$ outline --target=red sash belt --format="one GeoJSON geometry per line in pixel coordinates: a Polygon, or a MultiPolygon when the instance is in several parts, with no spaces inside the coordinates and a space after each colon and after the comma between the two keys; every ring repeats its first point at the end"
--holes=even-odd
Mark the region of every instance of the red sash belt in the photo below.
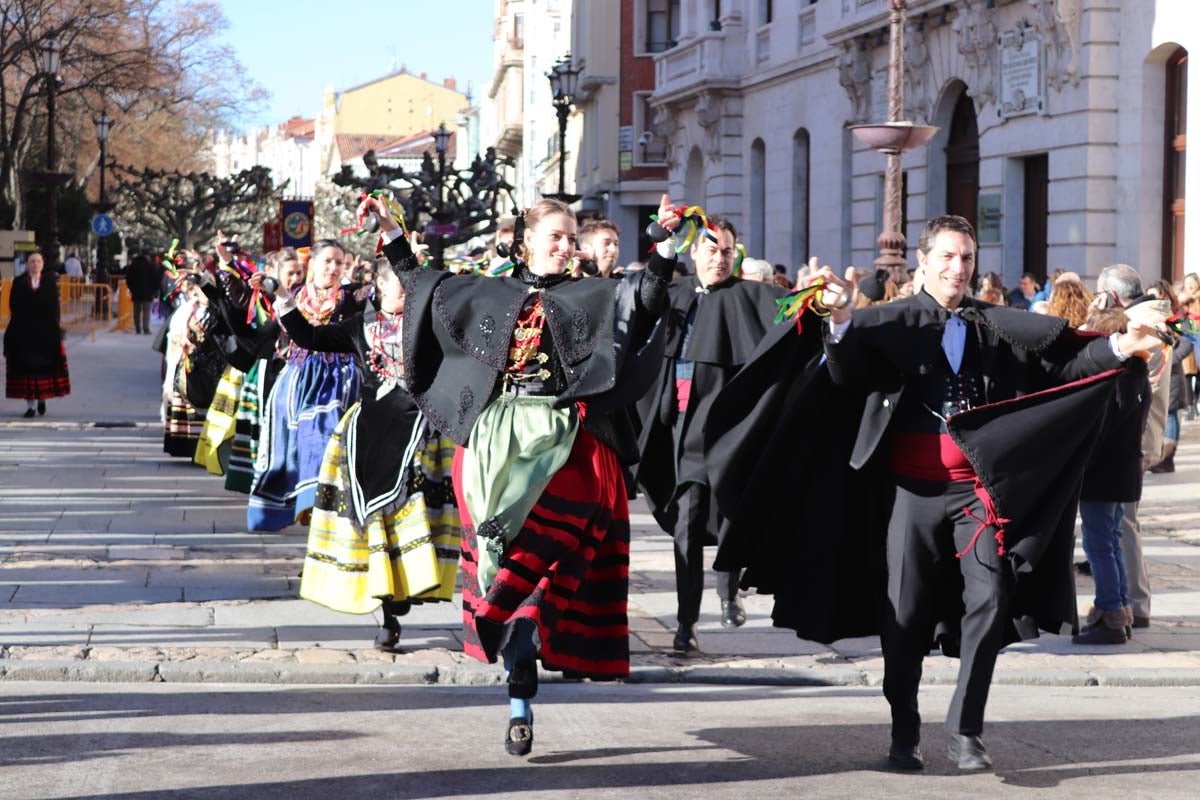
{"type": "Polygon", "coordinates": [[[930,434],[897,432],[892,434],[891,449],[891,467],[894,474],[901,477],[933,482],[943,482],[973,480],[976,476],[971,464],[948,434],[930,434]]]}
{"type": "Polygon", "coordinates": [[[677,407],[678,411],[683,412],[687,410],[689,401],[692,384],[692,379],[676,379],[677,407]]]}
{"type": "Polygon", "coordinates": [[[894,474],[900,477],[933,482],[945,482],[971,480],[975,482],[975,493],[983,505],[985,517],[981,519],[968,508],[963,509],[964,514],[977,522],[978,526],[967,547],[956,555],[961,558],[973,550],[981,534],[989,528],[994,528],[998,556],[1006,555],[1004,525],[1012,521],[999,516],[994,501],[979,481],[970,462],[948,434],[897,433],[892,434],[891,467],[894,474]]]}

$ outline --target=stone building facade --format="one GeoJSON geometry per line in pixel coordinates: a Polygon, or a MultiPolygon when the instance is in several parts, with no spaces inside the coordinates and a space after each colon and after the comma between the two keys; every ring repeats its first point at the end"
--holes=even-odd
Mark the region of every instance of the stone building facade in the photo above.
{"type": "MultiPolygon", "coordinates": [[[[907,119],[941,127],[929,145],[904,155],[904,214],[910,261],[917,236],[928,217],[949,211],[975,220],[980,234],[979,270],[1000,272],[1009,286],[1026,270],[1041,275],[1060,267],[1093,277],[1107,262],[1130,262],[1148,280],[1197,270],[1184,256],[1183,242],[1200,238],[1200,214],[1185,215],[1187,186],[1200,187],[1200,159],[1185,159],[1187,106],[1200,107],[1200,81],[1187,82],[1187,52],[1200,44],[1200,4],[1180,0],[908,0],[904,67],[907,119]]],[[[827,264],[870,264],[882,218],[883,156],[858,143],[848,126],[886,118],[888,0],[632,0],[635,21],[659,6],[667,8],[671,46],[655,55],[655,135],[664,138],[671,196],[733,218],[751,254],[794,267],[813,254],[827,264]]]]}

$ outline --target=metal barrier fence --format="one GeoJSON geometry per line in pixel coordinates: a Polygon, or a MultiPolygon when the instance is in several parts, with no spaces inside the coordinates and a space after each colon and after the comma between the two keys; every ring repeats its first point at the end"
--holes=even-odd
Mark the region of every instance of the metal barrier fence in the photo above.
{"type": "MultiPolygon", "coordinates": [[[[67,330],[87,330],[94,341],[96,330],[116,320],[113,330],[128,332],[134,331],[133,308],[132,299],[122,277],[111,278],[105,283],[90,283],[80,278],[59,276],[60,302],[60,325],[67,330]]],[[[12,279],[0,279],[0,330],[5,330],[11,316],[10,301],[12,279]]]]}

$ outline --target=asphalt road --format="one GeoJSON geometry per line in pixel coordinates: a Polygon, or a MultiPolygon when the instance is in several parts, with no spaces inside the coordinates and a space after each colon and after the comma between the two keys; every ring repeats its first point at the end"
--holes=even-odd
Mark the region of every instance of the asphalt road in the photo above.
{"type": "Polygon", "coordinates": [[[0,685],[0,796],[13,800],[44,798],[196,799],[240,798],[348,800],[398,798],[740,798],[1010,797],[1195,798],[1200,757],[1200,696],[1191,688],[1114,688],[994,687],[985,739],[998,767],[994,773],[961,775],[946,759],[940,718],[950,697],[948,686],[924,690],[926,771],[917,775],[889,772],[883,759],[888,735],[886,703],[875,688],[828,688],[596,685],[545,685],[538,699],[535,750],[529,758],[510,757],[501,747],[507,708],[499,687],[319,687],[14,683],[0,685]]]}

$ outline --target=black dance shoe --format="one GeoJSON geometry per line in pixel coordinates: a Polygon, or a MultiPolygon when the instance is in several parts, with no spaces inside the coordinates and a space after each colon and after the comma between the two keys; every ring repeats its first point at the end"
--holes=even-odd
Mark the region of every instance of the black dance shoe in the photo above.
{"type": "Polygon", "coordinates": [[[534,737],[532,711],[529,718],[521,717],[511,718],[508,723],[505,742],[505,749],[508,754],[516,756],[527,756],[531,751],[534,737]]]}
{"type": "Polygon", "coordinates": [[[38,415],[44,415],[46,411],[46,404],[44,400],[38,400],[37,407],[37,411],[38,415]]]}
{"type": "Polygon", "coordinates": [[[675,652],[682,654],[692,654],[700,652],[698,641],[695,631],[694,625],[680,625],[675,634],[672,647],[675,652]]]}
{"type": "Polygon", "coordinates": [[[33,418],[36,414],[36,410],[32,408],[28,408],[23,415],[24,418],[33,418]]]}
{"type": "Polygon", "coordinates": [[[924,768],[924,760],[918,745],[904,745],[893,742],[888,753],[888,762],[895,769],[910,771],[920,770],[924,768]]]}
{"type": "Polygon", "coordinates": [[[722,626],[728,628],[739,627],[745,624],[747,618],[739,597],[736,597],[730,600],[722,600],[722,618],[721,622],[722,626]]]}
{"type": "Polygon", "coordinates": [[[398,620],[393,617],[385,616],[383,625],[380,629],[374,641],[374,647],[377,651],[392,653],[400,652],[399,643],[401,636],[401,626],[398,620]]]}
{"type": "Polygon", "coordinates": [[[950,760],[956,764],[960,770],[969,771],[987,770],[992,768],[992,762],[979,736],[973,735],[952,734],[949,742],[948,753],[950,760]]]}
{"type": "Polygon", "coordinates": [[[529,700],[536,696],[538,689],[537,661],[520,661],[515,664],[510,672],[507,680],[509,697],[514,699],[529,700]]]}

